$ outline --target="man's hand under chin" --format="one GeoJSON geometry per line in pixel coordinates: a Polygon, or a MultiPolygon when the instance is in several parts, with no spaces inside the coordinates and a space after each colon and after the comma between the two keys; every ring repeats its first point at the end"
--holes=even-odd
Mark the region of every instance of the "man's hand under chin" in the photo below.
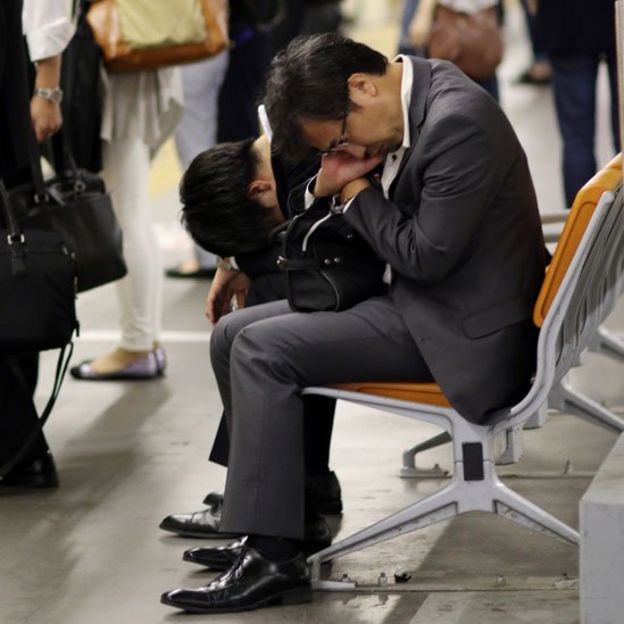
{"type": "Polygon", "coordinates": [[[363,177],[380,163],[385,158],[381,155],[358,158],[346,151],[336,151],[323,156],[321,163],[321,168],[315,182],[314,195],[318,197],[324,197],[340,193],[351,182],[360,180],[360,187],[364,182],[363,177]]]}

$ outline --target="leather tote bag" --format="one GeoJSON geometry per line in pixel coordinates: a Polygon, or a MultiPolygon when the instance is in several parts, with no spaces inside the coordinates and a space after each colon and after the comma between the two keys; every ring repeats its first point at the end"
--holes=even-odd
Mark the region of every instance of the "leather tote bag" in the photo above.
{"type": "Polygon", "coordinates": [[[53,231],[20,228],[4,184],[0,179],[0,355],[13,370],[18,386],[15,390],[28,395],[30,391],[15,357],[21,354],[60,348],[51,394],[37,422],[20,447],[10,459],[0,466],[0,478],[12,470],[36,440],[51,413],[59,393],[73,350],[72,335],[78,328],[75,306],[75,287],[76,279],[74,258],[60,235],[53,231]]]}
{"type": "Polygon", "coordinates": [[[121,230],[114,214],[110,197],[107,193],[102,179],[97,175],[82,169],[77,169],[60,131],[52,138],[56,175],[44,183],[39,158],[31,157],[31,182],[14,188],[10,193],[10,198],[22,227],[56,232],[74,255],[77,269],[77,291],[82,292],[124,277],[127,271],[123,256],[121,230]]]}
{"type": "Polygon", "coordinates": [[[98,0],[88,9],[87,20],[93,31],[95,39],[102,49],[106,67],[109,72],[129,72],[154,69],[167,66],[198,61],[216,55],[228,46],[227,5],[226,0],[98,0]]]}
{"type": "Polygon", "coordinates": [[[474,79],[485,79],[491,77],[494,73],[503,56],[503,42],[499,26],[496,6],[473,14],[468,14],[452,10],[443,6],[439,5],[436,10],[429,46],[428,56],[452,61],[467,75],[474,79]]]}
{"type": "Polygon", "coordinates": [[[19,227],[4,185],[0,180],[0,212],[2,223],[0,230],[0,356],[65,347],[71,340],[72,334],[78,327],[75,308],[75,263],[71,252],[60,235],[53,231],[19,227]]]}
{"type": "MultiPolygon", "coordinates": [[[[291,308],[296,311],[338,311],[347,309],[372,296],[382,293],[385,287],[382,281],[385,264],[346,221],[340,213],[327,208],[326,202],[320,202],[295,217],[281,227],[282,253],[277,262],[279,268],[286,272],[287,296],[291,308]]],[[[281,236],[279,228],[276,235],[281,236]]]]}

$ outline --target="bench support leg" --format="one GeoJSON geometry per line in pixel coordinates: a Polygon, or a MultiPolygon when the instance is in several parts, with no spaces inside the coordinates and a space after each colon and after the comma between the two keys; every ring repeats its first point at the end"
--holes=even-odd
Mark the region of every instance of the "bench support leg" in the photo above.
{"type": "Polygon", "coordinates": [[[599,425],[608,430],[619,433],[624,432],[624,420],[606,408],[582,393],[574,389],[565,378],[559,384],[556,409],[570,413],[591,423],[599,425]]]}
{"type": "MultiPolygon", "coordinates": [[[[579,544],[579,533],[504,485],[496,476],[492,462],[487,460],[483,464],[483,479],[466,481],[462,477],[463,471],[461,465],[456,467],[454,476],[447,486],[385,519],[357,532],[346,538],[313,555],[308,559],[311,569],[311,579],[315,589],[333,590],[347,588],[338,581],[321,581],[321,564],[392,538],[471,511],[492,512],[540,532],[547,533],[568,543],[579,544]]],[[[355,587],[352,581],[348,587],[355,587]]]]}
{"type": "Polygon", "coordinates": [[[416,455],[427,450],[438,447],[451,441],[451,437],[448,432],[443,432],[403,452],[403,464],[401,470],[400,476],[404,478],[419,478],[444,477],[449,473],[441,469],[437,463],[433,468],[427,469],[416,467],[416,455]]]}

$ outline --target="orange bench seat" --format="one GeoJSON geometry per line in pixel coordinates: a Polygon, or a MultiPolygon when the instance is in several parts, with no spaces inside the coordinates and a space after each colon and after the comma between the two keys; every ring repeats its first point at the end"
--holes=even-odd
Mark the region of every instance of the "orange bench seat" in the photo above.
{"type": "Polygon", "coordinates": [[[385,397],[400,400],[410,401],[443,407],[450,407],[450,404],[438,384],[430,382],[426,383],[404,382],[352,382],[354,383],[332,384],[331,387],[340,390],[350,391],[385,397]]]}

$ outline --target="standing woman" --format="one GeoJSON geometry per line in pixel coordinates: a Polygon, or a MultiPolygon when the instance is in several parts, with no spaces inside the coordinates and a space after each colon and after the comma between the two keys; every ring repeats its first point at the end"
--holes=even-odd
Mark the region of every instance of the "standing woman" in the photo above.
{"type": "MultiPolygon", "coordinates": [[[[29,152],[33,128],[38,141],[42,141],[59,129],[62,121],[59,103],[60,55],[72,36],[73,29],[66,13],[64,0],[49,0],[45,3],[35,0],[9,0],[1,0],[0,5],[0,177],[8,188],[27,181],[29,176],[29,152]],[[30,57],[36,64],[35,92],[30,102],[26,55],[22,35],[22,7],[24,11],[24,31],[27,35],[30,57]]],[[[0,358],[0,466],[10,461],[37,424],[38,417],[33,401],[33,394],[37,383],[38,353],[33,353],[12,357],[0,358]]],[[[42,432],[13,468],[0,482],[0,487],[57,487],[58,479],[54,462],[42,432]]]]}
{"type": "Polygon", "coordinates": [[[166,139],[171,136],[182,114],[183,97],[179,68],[166,68],[156,70],[127,73],[103,73],[105,92],[101,136],[104,142],[103,153],[103,176],[112,197],[114,210],[123,232],[123,245],[128,274],[116,284],[120,307],[121,341],[114,350],[72,368],[70,372],[76,379],[97,380],[151,379],[163,375],[166,355],[158,343],[162,311],[162,274],[160,254],[152,218],[148,193],[148,178],[151,158],[166,139]]]}

